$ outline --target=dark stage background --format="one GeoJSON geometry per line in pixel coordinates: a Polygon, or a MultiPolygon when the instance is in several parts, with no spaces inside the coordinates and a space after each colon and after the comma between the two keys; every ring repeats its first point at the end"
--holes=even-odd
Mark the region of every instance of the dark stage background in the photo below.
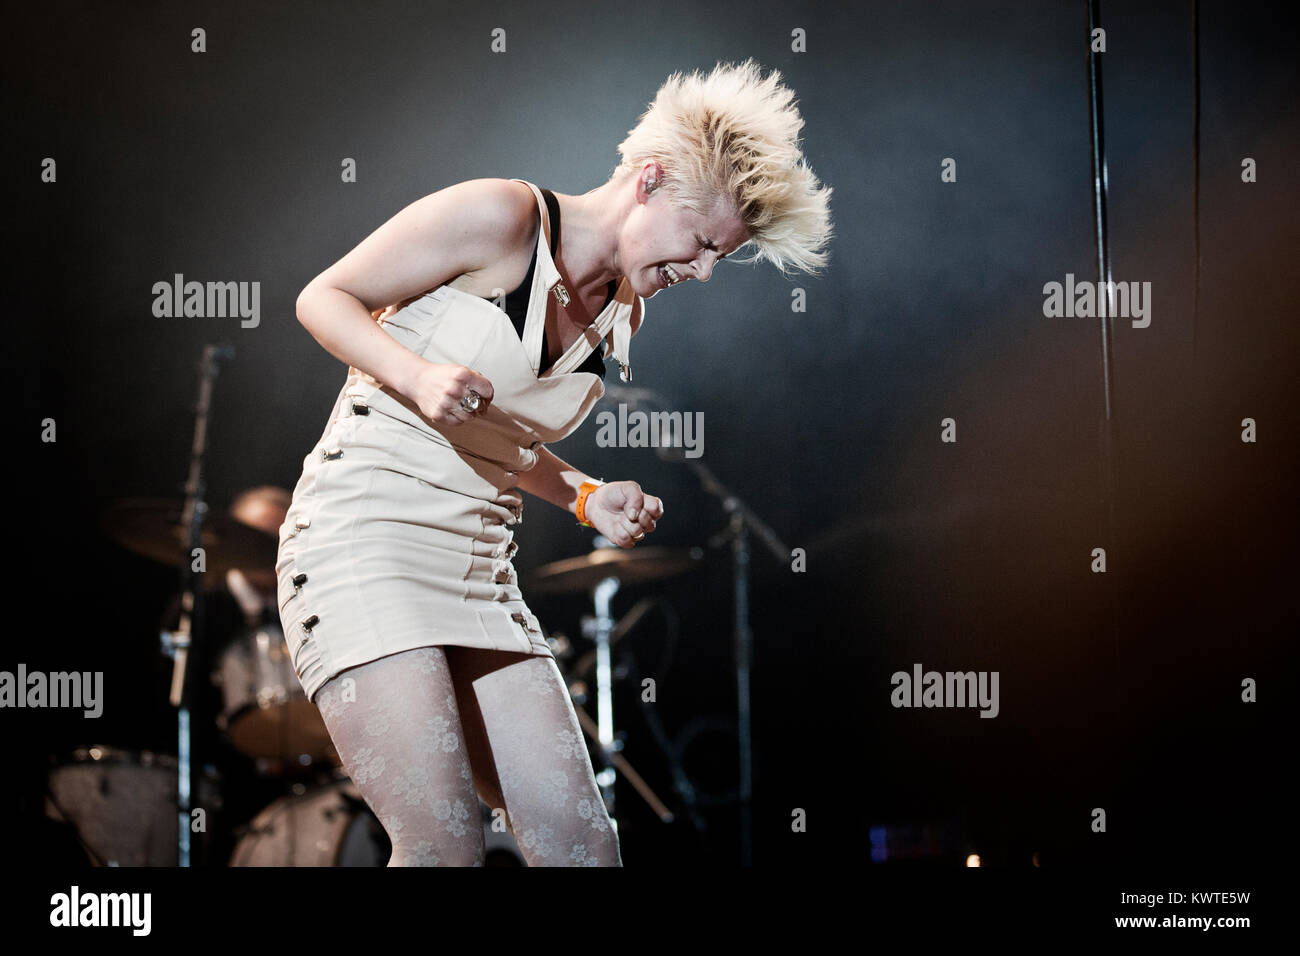
{"type": "MultiPolygon", "coordinates": [[[[721,265],[712,280],[656,295],[633,345],[636,386],[660,391],[674,410],[705,413],[705,464],[808,560],[801,574],[756,545],[753,551],[755,867],[872,866],[873,838],[889,866],[960,865],[969,852],[1010,867],[1203,863],[1231,872],[1268,862],[1288,824],[1280,794],[1281,704],[1294,634],[1296,426],[1297,72],[1292,33],[1261,4],[1200,4],[1199,198],[1192,4],[1106,3],[1103,93],[1113,279],[1152,283],[1151,326],[1112,322],[1114,496],[1106,493],[1100,320],[1043,316],[1044,283],[1097,279],[1090,155],[1086,3],[1021,2],[837,5],[755,2],[571,4],[52,4],[13,14],[4,56],[10,344],[8,636],[0,669],[104,671],[105,714],[94,722],[63,710],[1,712],[9,797],[5,857],[47,860],[53,836],[39,813],[46,758],[82,744],[175,749],[157,619],[178,585],[176,573],[128,553],[97,530],[97,515],[118,497],[182,495],[202,345],[226,339],[237,353],[215,382],[207,498],[218,511],[250,485],[293,486],[346,374],[294,318],[294,300],[304,285],[410,201],[465,178],[518,177],[573,195],[606,181],[620,141],[670,72],[752,57],[781,72],[800,98],[808,163],[834,189],[832,263],[824,277],[782,277],[772,266],[721,265]],[[890,675],[924,668],[1000,672],[1000,713],[892,707],[890,675]],[[236,318],[154,318],[152,285],[185,279],[260,282],[261,324],[245,330],[236,318]],[[193,27],[206,29],[207,53],[189,51],[193,27]],[[1257,680],[1259,703],[1242,702],[1242,679],[1257,680]],[[507,30],[507,53],[490,52],[493,28],[507,30]],[[339,181],[346,157],[357,160],[358,182],[339,181]],[[957,160],[957,182],[940,181],[944,157],[957,160]],[[57,183],[40,181],[45,157],[57,160],[57,183]],[[1257,161],[1258,182],[1241,181],[1244,157],[1257,161]],[[807,30],[807,52],[791,51],[793,29],[807,30]],[[1257,422],[1258,441],[1242,442],[1242,419],[1257,422]],[[1093,548],[1106,549],[1106,573],[1092,572],[1093,548]],[[952,417],[958,441],[941,441],[941,420],[952,417]],[[45,418],[57,422],[57,442],[39,439],[45,418]],[[1106,809],[1106,833],[1093,832],[1093,808],[1106,809]],[[793,289],[806,290],[806,312],[791,311],[793,289]]],[[[619,612],[649,593],[665,601],[619,649],[632,652],[616,712],[631,763],[680,811],[670,772],[635,694],[642,676],[659,678],[657,717],[703,797],[702,830],[658,823],[622,782],[618,806],[627,866],[732,865],[738,857],[729,555],[712,549],[700,573],[616,597],[619,612]]],[[[598,448],[594,415],[555,452],[596,476],[635,479],[667,505],[654,545],[703,546],[726,520],[688,470],[645,449],[598,448]]],[[[585,551],[590,534],[535,498],[519,534],[518,572],[585,551]]],[[[235,825],[274,798],[241,767],[224,763],[226,824],[235,825]]],[[[531,597],[547,629],[577,636],[583,601],[531,597]]],[[[225,759],[217,733],[196,716],[207,759],[225,759]]]]}

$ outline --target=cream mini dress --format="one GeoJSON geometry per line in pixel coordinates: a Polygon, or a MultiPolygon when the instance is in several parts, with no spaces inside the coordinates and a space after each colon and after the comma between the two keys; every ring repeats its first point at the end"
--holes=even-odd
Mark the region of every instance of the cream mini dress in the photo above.
{"type": "Polygon", "coordinates": [[[494,397],[486,412],[467,423],[440,431],[421,415],[414,403],[370,376],[351,367],[321,437],[305,459],[279,539],[276,568],[280,617],[294,668],[308,699],[344,669],[417,647],[452,645],[552,656],[539,623],[524,601],[511,560],[517,549],[513,529],[522,519],[522,495],[514,488],[519,474],[536,466],[540,446],[563,439],[581,424],[605,390],[599,376],[577,370],[593,350],[606,344],[628,382],[628,345],[645,312],[625,277],[592,325],[546,373],[538,374],[546,314],[552,295],[566,295],[551,254],[548,208],[538,187],[522,179],[534,192],[541,216],[536,263],[522,339],[507,313],[488,300],[445,285],[387,310],[378,320],[385,333],[430,362],[460,364],[480,372],[493,384],[494,397]]]}

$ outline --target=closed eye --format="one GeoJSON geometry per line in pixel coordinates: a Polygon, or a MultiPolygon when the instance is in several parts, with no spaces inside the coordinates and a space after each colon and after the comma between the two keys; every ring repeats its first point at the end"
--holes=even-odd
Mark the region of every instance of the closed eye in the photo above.
{"type": "MultiPolygon", "coordinates": [[[[709,251],[717,251],[716,243],[711,240],[707,240],[701,237],[697,236],[697,242],[705,249],[709,251]]],[[[719,260],[725,259],[728,257],[724,254],[719,256],[719,260]]]]}

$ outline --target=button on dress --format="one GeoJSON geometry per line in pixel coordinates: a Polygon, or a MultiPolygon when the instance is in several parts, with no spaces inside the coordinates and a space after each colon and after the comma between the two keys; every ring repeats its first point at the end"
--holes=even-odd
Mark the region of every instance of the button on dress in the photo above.
{"type": "Polygon", "coordinates": [[[540,446],[568,437],[584,420],[605,390],[599,375],[577,370],[596,347],[617,358],[624,382],[630,380],[627,348],[645,310],[625,277],[594,322],[549,370],[538,375],[547,304],[566,294],[551,254],[549,215],[541,192],[534,184],[518,179],[531,187],[541,215],[536,263],[522,338],[507,314],[490,301],[445,285],[387,310],[378,321],[387,334],[429,362],[459,364],[478,371],[494,385],[490,407],[469,422],[439,430],[404,395],[351,367],[321,437],[305,458],[279,538],[276,568],[281,622],[294,668],[308,698],[343,670],[419,646],[456,645],[552,657],[539,623],[524,601],[511,559],[516,552],[514,529],[522,520],[522,496],[515,488],[519,474],[536,466],[540,446]]]}

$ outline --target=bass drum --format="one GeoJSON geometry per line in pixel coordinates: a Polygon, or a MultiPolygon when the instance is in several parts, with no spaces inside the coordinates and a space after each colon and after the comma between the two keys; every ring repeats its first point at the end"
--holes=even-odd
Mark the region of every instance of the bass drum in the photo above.
{"type": "Polygon", "coordinates": [[[300,795],[283,797],[272,803],[253,819],[236,845],[230,862],[230,866],[334,867],[385,867],[392,849],[387,835],[351,780],[344,779],[308,791],[300,795]]]}
{"type": "MultiPolygon", "coordinates": [[[[178,833],[177,762],[175,756],[99,745],[76,749],[68,758],[56,760],[48,773],[44,807],[46,817],[69,826],[92,864],[100,866],[177,866],[179,860],[178,833]]],[[[221,802],[216,780],[207,771],[199,776],[193,806],[205,808],[210,826],[212,810],[220,811],[221,802]]],[[[192,841],[203,842],[204,834],[193,834],[192,841]]]]}
{"type": "MultiPolygon", "coordinates": [[[[391,844],[385,830],[350,780],[342,779],[302,794],[278,799],[253,819],[236,846],[230,862],[231,866],[385,867],[391,855],[391,844]]],[[[494,832],[487,807],[481,805],[484,821],[487,866],[524,866],[523,858],[510,833],[494,832]]]]}

